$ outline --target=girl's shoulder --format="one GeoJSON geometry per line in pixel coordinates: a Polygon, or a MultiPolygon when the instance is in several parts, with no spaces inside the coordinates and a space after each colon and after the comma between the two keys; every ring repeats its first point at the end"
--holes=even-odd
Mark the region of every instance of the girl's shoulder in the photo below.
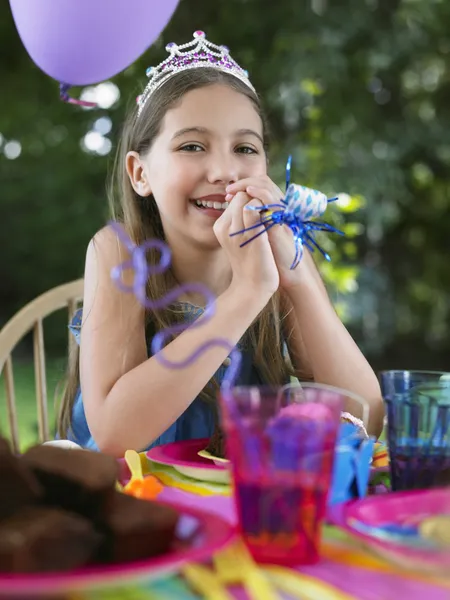
{"type": "Polygon", "coordinates": [[[95,235],[90,240],[87,251],[86,261],[93,252],[97,258],[100,256],[108,260],[115,260],[119,257],[125,258],[129,258],[129,252],[114,229],[110,226],[106,226],[95,233],[95,235]]]}
{"type": "MultiPolygon", "coordinates": [[[[110,292],[114,292],[115,288],[111,280],[111,271],[113,267],[117,267],[129,260],[130,256],[129,252],[114,229],[109,226],[105,226],[95,233],[89,242],[86,255],[85,276],[85,294],[84,301],[86,301],[86,293],[89,289],[93,292],[98,290],[99,284],[103,290],[106,284],[111,287],[110,292]]],[[[83,309],[79,307],[71,317],[68,326],[70,331],[74,336],[77,343],[80,344],[80,336],[83,318],[83,309]]],[[[127,285],[132,282],[127,281],[130,275],[128,272],[124,272],[123,283],[127,285]]],[[[88,293],[88,297],[94,295],[88,293]]],[[[122,293],[118,289],[117,292],[122,293]]]]}

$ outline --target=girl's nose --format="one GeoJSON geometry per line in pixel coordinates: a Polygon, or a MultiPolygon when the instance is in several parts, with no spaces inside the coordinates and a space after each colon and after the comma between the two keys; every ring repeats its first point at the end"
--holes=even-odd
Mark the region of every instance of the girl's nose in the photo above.
{"type": "Polygon", "coordinates": [[[239,180],[238,166],[235,158],[221,153],[211,156],[208,166],[208,173],[207,177],[210,184],[219,184],[225,187],[239,180]]]}

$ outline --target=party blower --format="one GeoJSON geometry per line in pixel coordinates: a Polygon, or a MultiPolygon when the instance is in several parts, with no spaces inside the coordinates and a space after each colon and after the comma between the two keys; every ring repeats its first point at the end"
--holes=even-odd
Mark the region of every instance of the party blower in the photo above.
{"type": "Polygon", "coordinates": [[[318,232],[334,233],[344,236],[343,232],[324,222],[315,220],[324,213],[329,203],[336,201],[338,196],[328,199],[324,193],[301,185],[290,183],[292,157],[289,155],[286,167],[286,187],[285,198],[281,198],[279,203],[259,206],[248,206],[246,209],[261,212],[261,221],[255,225],[233,233],[233,237],[256,229],[255,235],[240,245],[243,247],[261,235],[265,234],[268,230],[277,225],[286,226],[292,231],[294,240],[295,254],[291,267],[292,270],[297,267],[303,255],[303,247],[306,246],[312,253],[316,249],[322,254],[327,261],[331,260],[330,256],[325,252],[317,242],[314,235],[318,232]]]}

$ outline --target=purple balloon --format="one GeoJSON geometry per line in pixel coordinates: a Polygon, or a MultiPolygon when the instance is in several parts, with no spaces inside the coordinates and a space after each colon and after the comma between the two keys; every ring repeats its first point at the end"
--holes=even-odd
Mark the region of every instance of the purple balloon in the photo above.
{"type": "Polygon", "coordinates": [[[87,85],[96,83],[112,77],[130,65],[149,47],[165,28],[176,8],[179,0],[9,0],[15,23],[25,48],[37,66],[57,81],[72,85],[87,85]]]}

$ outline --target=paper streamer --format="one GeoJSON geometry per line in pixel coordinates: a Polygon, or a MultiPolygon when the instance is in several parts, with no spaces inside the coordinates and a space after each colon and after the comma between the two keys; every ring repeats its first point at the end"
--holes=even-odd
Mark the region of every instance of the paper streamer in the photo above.
{"type": "Polygon", "coordinates": [[[168,306],[177,300],[182,294],[193,293],[200,294],[206,299],[205,310],[202,319],[189,323],[176,324],[157,333],[152,340],[151,347],[152,353],[163,366],[172,369],[183,369],[193,364],[204,352],[213,347],[222,347],[228,350],[230,354],[231,363],[225,374],[221,385],[222,389],[233,387],[239,374],[242,357],[240,351],[225,338],[214,338],[204,343],[190,354],[185,360],[176,362],[164,357],[163,350],[167,342],[173,334],[178,334],[190,327],[200,327],[214,316],[216,305],[214,295],[205,285],[193,283],[181,285],[171,290],[162,298],[155,300],[151,300],[147,297],[146,286],[148,278],[153,275],[163,273],[169,268],[171,261],[171,250],[163,241],[156,239],[151,239],[138,246],[133,242],[120,224],[116,222],[108,223],[130,254],[129,259],[111,270],[111,277],[118,288],[127,293],[133,293],[141,304],[147,309],[159,309],[168,306]],[[160,260],[158,265],[148,265],[146,254],[151,248],[160,251],[160,260]],[[124,271],[133,270],[133,285],[127,285],[123,283],[122,276],[124,271]]]}

